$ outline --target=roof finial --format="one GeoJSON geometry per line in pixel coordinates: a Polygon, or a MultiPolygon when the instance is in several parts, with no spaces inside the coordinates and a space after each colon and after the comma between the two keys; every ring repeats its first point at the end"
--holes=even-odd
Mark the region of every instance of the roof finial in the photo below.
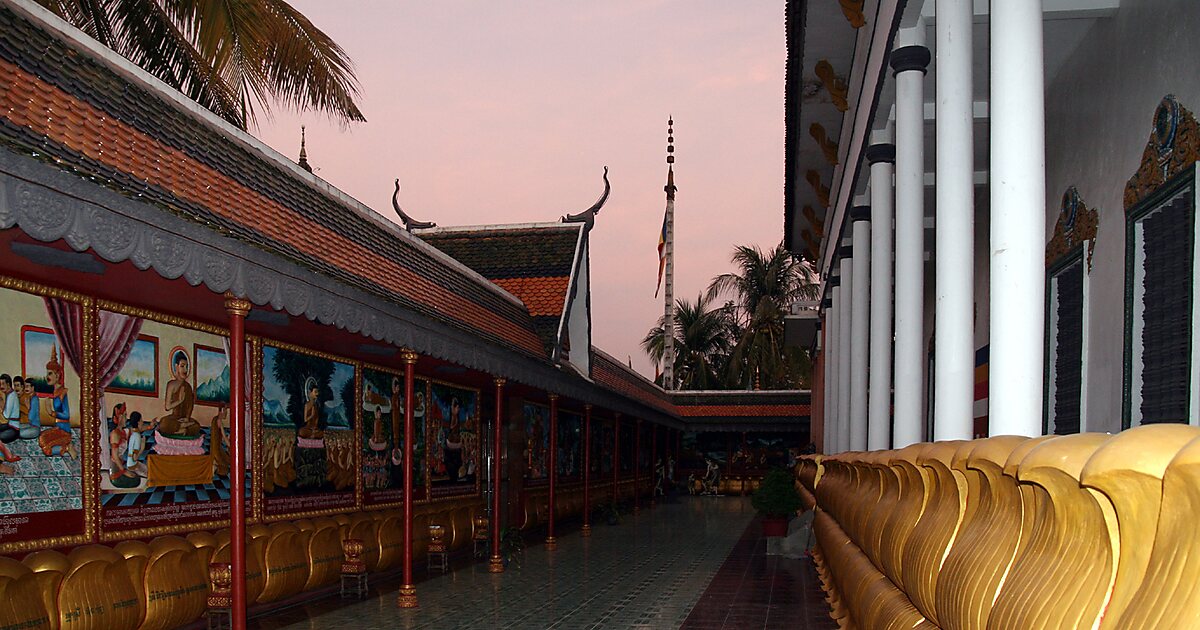
{"type": "Polygon", "coordinates": [[[436,227],[436,223],[431,222],[417,221],[408,215],[400,206],[398,202],[398,195],[401,189],[398,178],[395,181],[395,189],[392,200],[393,208],[401,220],[404,228],[410,232],[415,229],[428,229],[436,227]]]}
{"type": "Polygon", "coordinates": [[[305,127],[303,124],[301,128],[302,134],[302,138],[298,164],[302,168],[310,173],[312,172],[312,168],[307,160],[305,131],[305,127]]]}
{"type": "Polygon", "coordinates": [[[667,200],[674,200],[677,188],[674,183],[673,176],[673,164],[675,160],[674,156],[673,117],[669,115],[668,126],[668,135],[667,154],[666,161],[669,165],[667,183],[664,189],[667,194],[667,200]]]}
{"type": "Polygon", "coordinates": [[[605,165],[603,173],[604,189],[601,195],[595,203],[589,208],[579,213],[564,216],[560,219],[564,223],[584,223],[586,230],[590,231],[594,224],[595,218],[605,204],[609,196],[611,188],[608,178],[608,167],[605,165]]]}

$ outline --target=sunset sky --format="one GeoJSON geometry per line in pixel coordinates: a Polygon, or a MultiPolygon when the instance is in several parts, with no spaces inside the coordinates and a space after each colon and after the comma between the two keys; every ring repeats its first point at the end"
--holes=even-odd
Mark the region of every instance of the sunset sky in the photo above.
{"type": "Polygon", "coordinates": [[[664,207],[666,119],[674,115],[676,144],[676,295],[693,299],[715,275],[730,270],[729,255],[737,243],[772,247],[782,239],[784,12],[783,2],[753,1],[612,0],[604,2],[416,2],[293,0],[294,5],[341,44],[354,61],[362,89],[360,105],[369,122],[347,128],[320,115],[278,112],[253,131],[271,146],[294,159],[298,154],[301,123],[308,127],[308,155],[317,175],[386,216],[394,216],[389,203],[394,179],[402,181],[401,206],[412,216],[444,226],[552,221],[590,206],[602,190],[602,168],[609,165],[613,192],[591,235],[593,343],[652,378],[654,370],[638,343],[663,311],[662,299],[654,299],[658,235],[664,207]]]}

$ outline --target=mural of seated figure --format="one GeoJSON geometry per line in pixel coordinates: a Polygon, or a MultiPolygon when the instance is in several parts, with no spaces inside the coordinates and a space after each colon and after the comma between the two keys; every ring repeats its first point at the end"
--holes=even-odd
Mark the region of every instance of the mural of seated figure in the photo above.
{"type": "Polygon", "coordinates": [[[158,419],[154,453],[161,455],[205,455],[206,451],[200,438],[201,426],[192,416],[195,400],[195,392],[189,380],[190,372],[190,364],[187,352],[184,348],[174,348],[171,353],[170,367],[172,378],[166,385],[166,396],[165,409],[167,413],[158,419]]]}

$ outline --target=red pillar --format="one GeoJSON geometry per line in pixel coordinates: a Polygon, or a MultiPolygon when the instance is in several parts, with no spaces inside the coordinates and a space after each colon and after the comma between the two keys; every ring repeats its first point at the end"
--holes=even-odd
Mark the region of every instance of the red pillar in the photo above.
{"type": "Polygon", "coordinates": [[[584,457],[583,468],[584,474],[583,501],[583,524],[581,530],[581,536],[586,537],[591,535],[590,516],[591,511],[590,496],[590,484],[591,420],[592,404],[585,404],[584,438],[584,457]]]}
{"type": "Polygon", "coordinates": [[[556,506],[557,450],[558,394],[549,394],[550,408],[549,485],[548,512],[548,529],[545,541],[546,548],[550,550],[556,549],[556,539],[554,535],[554,530],[556,506]]]}
{"type": "Polygon", "coordinates": [[[614,437],[613,460],[613,477],[612,500],[614,504],[618,502],[619,496],[618,490],[620,477],[619,473],[620,455],[620,424],[621,414],[617,412],[614,416],[614,437]]]}
{"type": "Polygon", "coordinates": [[[399,608],[418,608],[418,601],[412,576],[413,506],[414,443],[414,423],[415,393],[414,389],[415,371],[418,355],[409,349],[402,352],[402,360],[405,365],[405,374],[404,477],[404,541],[403,578],[398,597],[399,608]]]}
{"type": "Polygon", "coordinates": [[[493,480],[492,503],[492,551],[488,570],[492,573],[500,573],[505,571],[503,560],[500,554],[500,519],[501,467],[503,411],[503,389],[506,382],[505,378],[494,378],[495,386],[496,408],[494,428],[493,480]]]}
{"type": "Polygon", "coordinates": [[[230,374],[230,419],[229,423],[230,473],[231,491],[230,495],[231,535],[232,601],[231,616],[233,630],[244,630],[246,626],[246,560],[245,467],[245,439],[242,434],[245,427],[247,398],[245,388],[246,361],[244,321],[252,306],[249,301],[226,292],[224,306],[230,318],[229,360],[230,374]]]}

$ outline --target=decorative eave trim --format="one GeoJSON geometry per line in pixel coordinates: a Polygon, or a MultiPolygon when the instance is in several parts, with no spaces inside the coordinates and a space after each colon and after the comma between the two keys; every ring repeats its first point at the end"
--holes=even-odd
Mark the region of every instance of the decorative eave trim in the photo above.
{"type": "Polygon", "coordinates": [[[156,206],[131,199],[51,165],[0,148],[0,229],[17,228],[42,243],[62,240],[77,252],[90,250],[110,263],[131,262],[140,270],[152,269],[167,280],[183,279],[195,287],[202,284],[215,293],[214,300],[227,291],[253,302],[380,341],[477,370],[676,428],[684,426],[678,418],[564,372],[547,361],[524,356],[452,326],[397,307],[394,303],[345,285],[241,241],[222,236],[212,229],[176,216],[156,206]]]}

